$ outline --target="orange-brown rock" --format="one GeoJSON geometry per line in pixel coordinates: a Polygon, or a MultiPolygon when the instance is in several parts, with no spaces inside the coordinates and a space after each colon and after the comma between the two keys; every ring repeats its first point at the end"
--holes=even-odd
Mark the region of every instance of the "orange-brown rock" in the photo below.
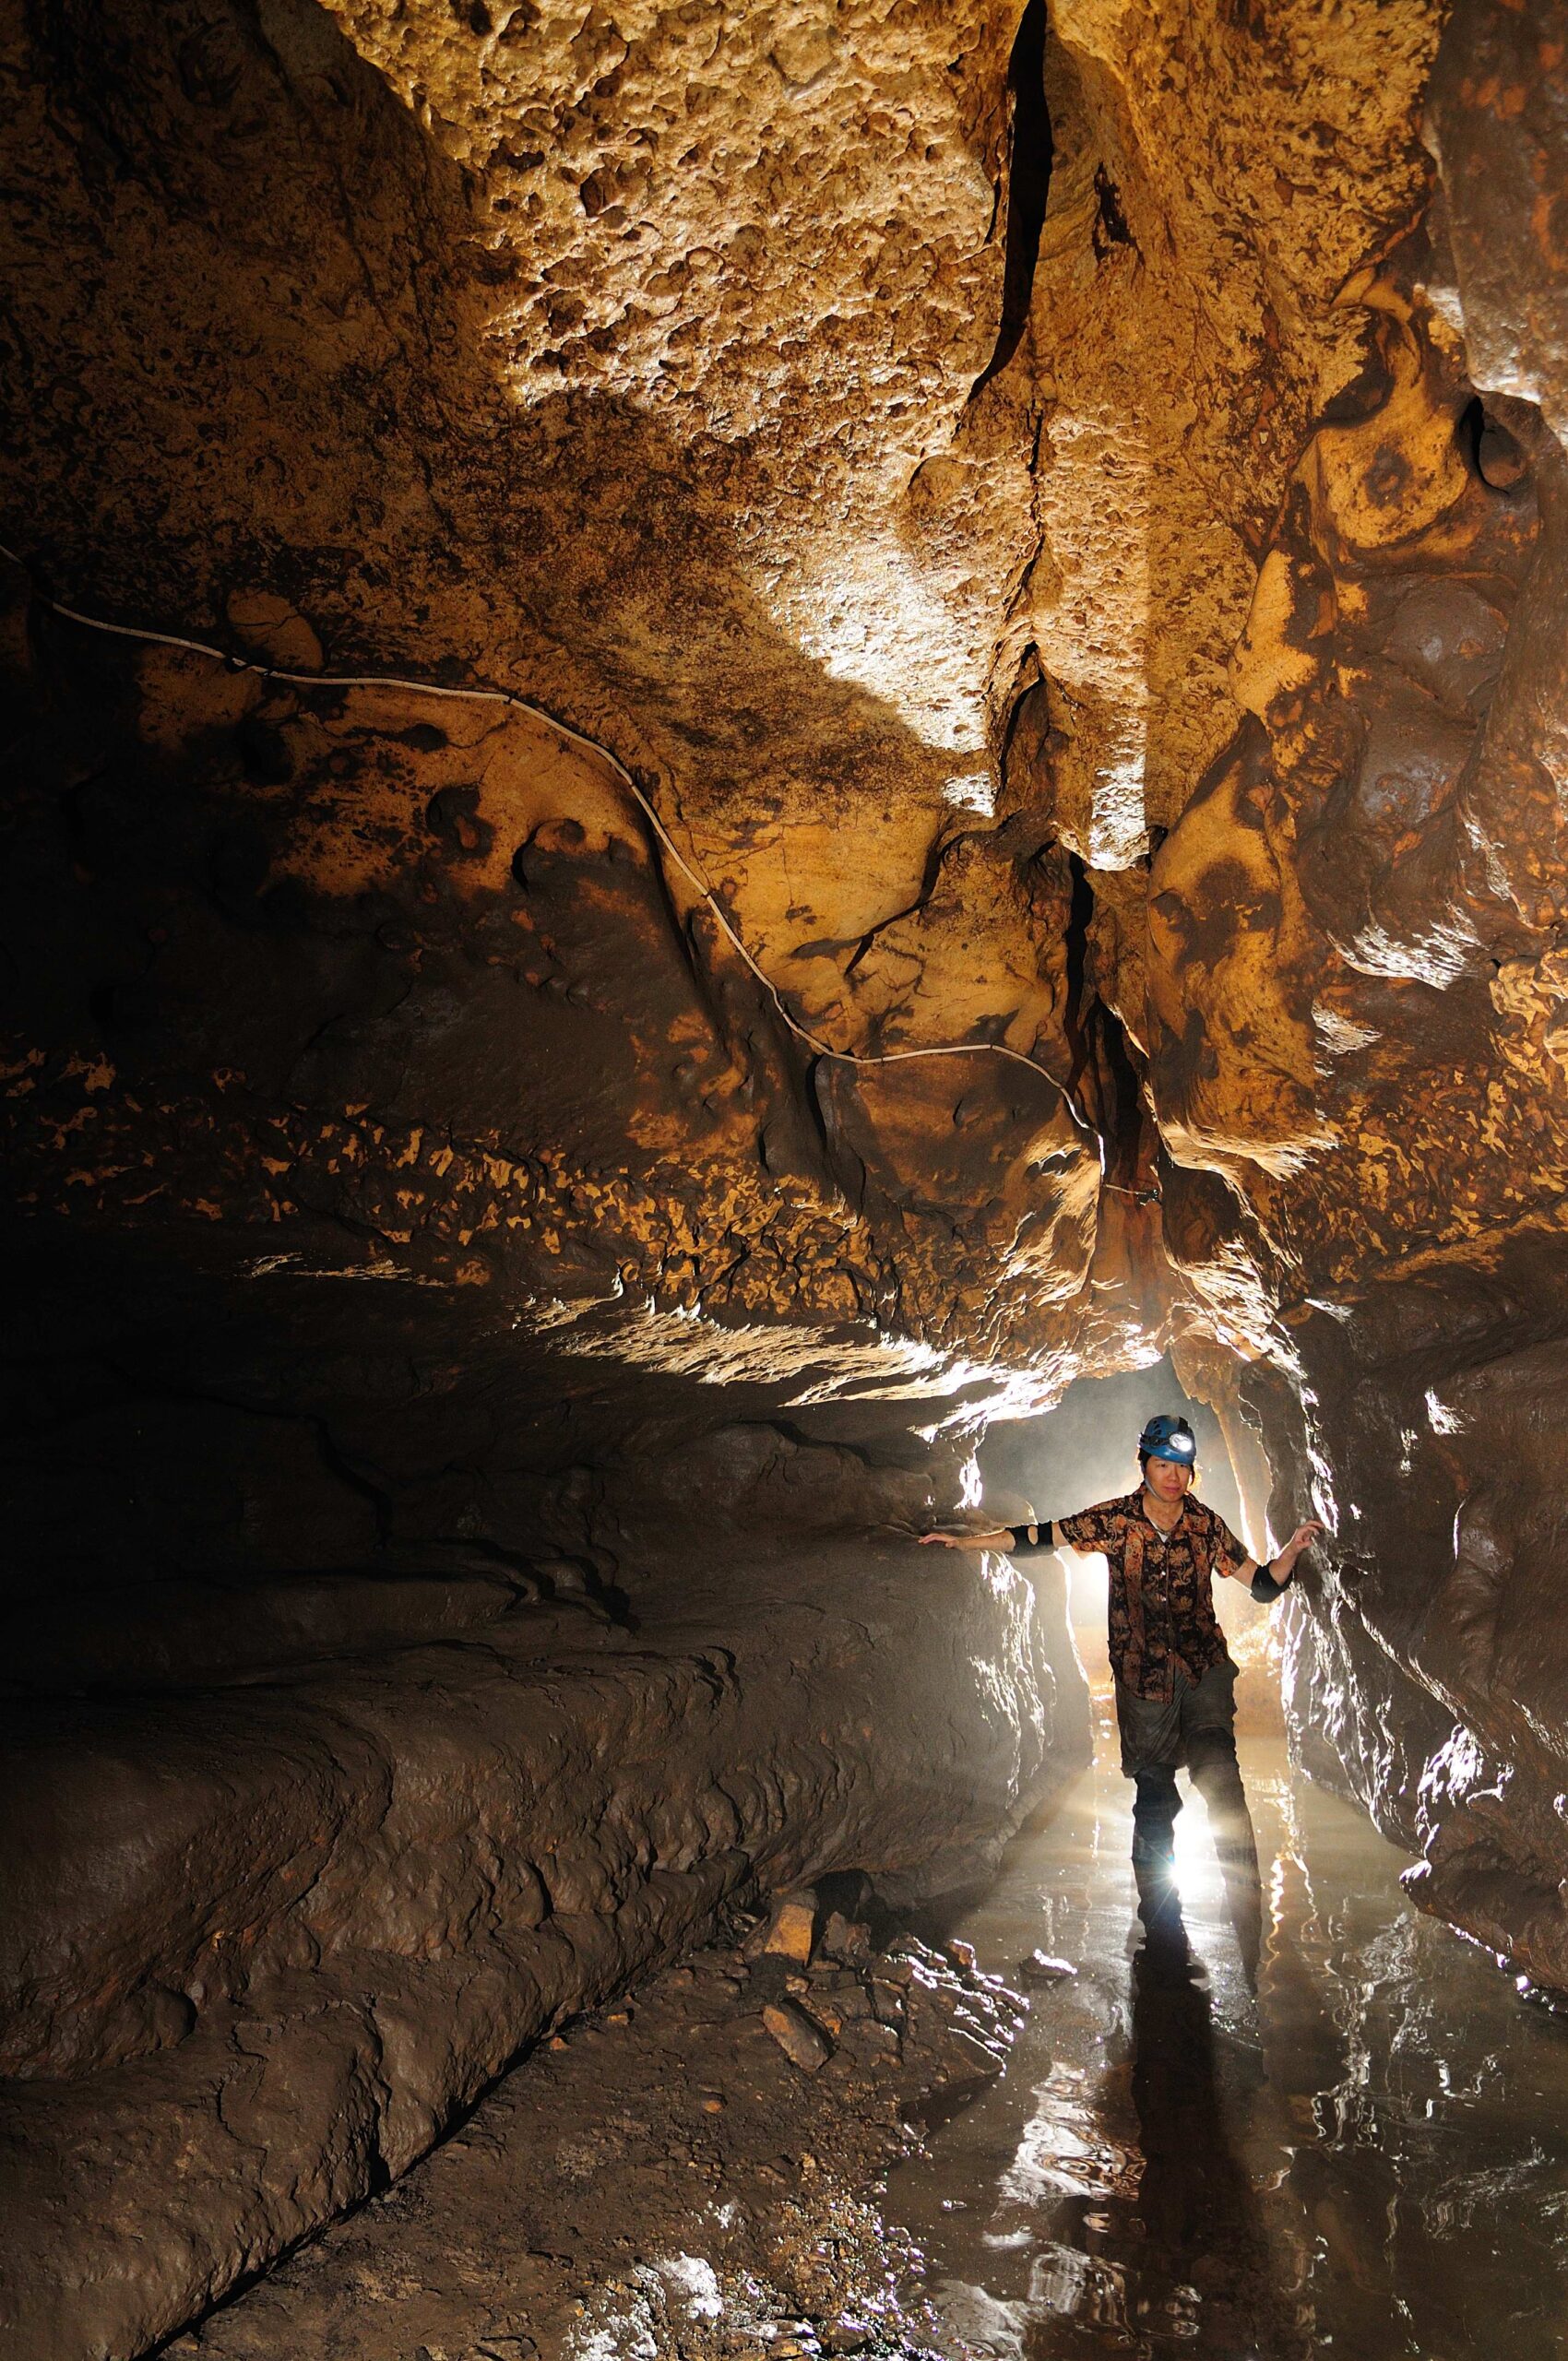
{"type": "Polygon", "coordinates": [[[8,1697],[42,1800],[11,1824],[26,1890],[8,1974],[25,2142],[30,2350],[130,2355],[411,2156],[517,2047],[681,1941],[731,1893],[860,1868],[907,1894],[956,1881],[1083,1736],[1081,1683],[1058,1622],[992,1572],[951,1589],[908,1537],[962,1495],[982,1421],[1164,1353],[1226,1436],[1249,1523],[1321,1509],[1334,1531],[1290,1610],[1290,1694],[1302,1756],[1425,1854],[1417,1896],[1549,1983],[1568,1984],[1561,1817],[1568,1681],[1552,1636],[1568,1106],[1562,27],[1550,3],[1134,1],[586,8],[258,0],[25,10],[6,17],[10,319],[5,589],[6,838],[8,1697]],[[96,2104],[90,2271],[57,2225],[96,2104]],[[182,2119],[197,2193],[161,2237],[182,2119]],[[266,2147],[272,2177],[236,2197],[232,2143],[266,2147]]]}
{"type": "Polygon", "coordinates": [[[1349,1784],[1394,1834],[1426,1855],[1411,1892],[1547,1984],[1568,1977],[1556,1808],[1568,1738],[1568,1679],[1540,1595],[1555,1549],[1568,1083],[1557,1049],[1561,1005],[1563,457],[1557,436],[1563,273],[1550,206],[1568,160],[1553,81],[1562,45],[1558,11],[1464,6],[1453,13],[1432,76],[1428,128],[1443,184],[1421,224],[1347,281],[1340,300],[1366,323],[1366,365],[1308,438],[1259,572],[1232,678],[1246,718],[1155,860],[1149,915],[1150,1080],[1167,1149],[1165,1240],[1226,1335],[1253,1338],[1253,1399],[1290,1498],[1312,1497],[1336,1531],[1294,1616],[1290,1681],[1302,1753],[1317,1774],[1349,1784]]]}

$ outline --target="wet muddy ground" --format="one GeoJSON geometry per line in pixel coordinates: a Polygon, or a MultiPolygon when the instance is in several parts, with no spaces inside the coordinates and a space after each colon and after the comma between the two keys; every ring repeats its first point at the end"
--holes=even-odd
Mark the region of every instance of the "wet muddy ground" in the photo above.
{"type": "Polygon", "coordinates": [[[1409,1908],[1396,1881],[1407,1862],[1348,1805],[1289,1776],[1281,1743],[1243,1738],[1240,1749],[1256,1826],[1263,1880],[1264,1943],[1255,2000],[1242,1975],[1200,1803],[1178,1822],[1178,1869],[1192,1959],[1154,1959],[1129,1924],[1129,1794],[1101,1732],[1100,1756],[1042,1829],[1016,1844],[998,1883],[958,1930],[999,1957],[1034,1942],[1075,1959],[1081,1973],[1023,2033],[1007,2076],[892,2176],[886,2213],[924,2253],[942,2349],[1026,2361],[1106,2355],[1276,2361],[1327,2353],[1340,2361],[1537,2361],[1568,2347],[1568,2023],[1523,2000],[1491,1958],[1409,1908]]]}
{"type": "Polygon", "coordinates": [[[528,2061],[422,2167],[168,2348],[170,2361],[755,2361],[831,2353],[1012,2361],[1107,2355],[1277,2361],[1325,2353],[1350,2361],[1538,2361],[1568,2340],[1568,2025],[1520,1999],[1491,1961],[1410,1910],[1396,1885],[1403,1860],[1347,1805],[1290,1780],[1277,1740],[1242,1740],[1263,1869],[1264,1945],[1255,1997],[1241,1966],[1198,1803],[1179,1823],[1178,1868],[1190,1944],[1151,1958],[1133,1914],[1127,1796],[1102,1733],[1100,1758],[1015,1845],[997,1885],[947,1932],[978,1947],[980,1975],[907,1946],[801,1963],[714,1948],[528,2061]],[[1027,2019],[982,1978],[1039,1949],[1074,1962],[1076,1977],[1033,1991],[1027,2019]]]}
{"type": "Polygon", "coordinates": [[[746,1948],[713,1948],[652,1982],[621,2007],[575,2025],[503,2082],[445,2144],[394,2187],[167,2348],[169,2361],[787,2361],[787,2356],[932,2351],[936,2323],[922,2301],[918,2254],[882,2217],[876,2200],[889,2161],[915,2146],[908,2123],[931,2106],[944,2113],[995,2078],[1024,2013],[1014,1997],[916,1941],[871,1950],[862,1928],[820,1911],[812,1962],[755,1953],[764,1921],[746,1948]]]}

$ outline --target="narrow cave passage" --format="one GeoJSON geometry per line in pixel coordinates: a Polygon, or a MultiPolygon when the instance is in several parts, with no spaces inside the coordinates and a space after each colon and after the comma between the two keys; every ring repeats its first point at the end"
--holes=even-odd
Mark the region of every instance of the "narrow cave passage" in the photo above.
{"type": "MultiPolygon", "coordinates": [[[[1568,2047],[1550,2009],[1526,2009],[1490,1961],[1411,1906],[1398,1882],[1407,1860],[1349,1801],[1301,1779],[1286,1745],[1277,1633],[1240,1592],[1221,1611],[1237,1663],[1239,1752],[1259,1843],[1262,1956],[1248,1954],[1243,1895],[1218,1861],[1195,1792],[1176,1830],[1182,1943],[1155,1942],[1140,1918],[1105,1641],[1104,1571],[1088,1560],[1063,1590],[1059,1569],[1032,1564],[1042,1600],[1057,1592],[1075,1636],[1052,1619],[1055,1679],[1084,1664],[1092,1701],[1092,1760],[1063,1759],[980,1895],[887,1905],[858,1874],[827,1876],[595,2012],[575,2017],[403,2180],[168,2347],[170,2361],[352,2361],[384,2354],[469,2361],[713,2361],[863,2353],[976,2361],[1065,2361],[1072,2354],[1189,2353],[1220,2361],[1480,2354],[1529,2361],[1568,2328],[1558,2194],[1568,2162],[1568,2047]]],[[[1168,1362],[1075,1385],[1049,1417],[992,1424],[979,1453],[981,1518],[1123,1489],[1129,1442],[1155,1406],[1190,1414],[1202,1440],[1204,1496],[1240,1524],[1243,1513],[1218,1420],[1184,1394],[1168,1362]]],[[[776,1571],[801,1563],[801,1536],[759,1533],[776,1571]]]]}
{"type": "Polygon", "coordinates": [[[1239,1747],[1258,1836],[1265,1923],[1256,1982],[1245,1975],[1229,1892],[1195,1795],[1178,1827],[1177,1867],[1189,1946],[1179,1959],[1146,1942],[1129,1864],[1130,1791],[1118,1765],[1110,1685],[1091,1661],[1104,1611],[1079,1620],[1096,1697],[1093,1762],[1057,1780],[979,1900],[887,1917],[852,1880],[824,1880],[813,1956],[767,1956],[751,1940],[704,1947],[603,2011],[575,2020],[402,2181],[167,2348],[169,2361],[714,2361],[860,2354],[931,2361],[1070,2361],[1071,2355],[1192,2354],[1212,2361],[1302,2361],[1328,2350],[1361,2361],[1474,2354],[1531,2361],[1568,2332],[1561,2195],[1568,2160],[1568,2043],[1550,2009],[1526,2008],[1490,1959],[1411,1906],[1397,1883],[1406,1860],[1350,1802],[1301,1778],[1289,1761],[1266,1666],[1250,1664],[1239,1747]],[[1029,1983],[1030,2013],[988,2015],[987,1969],[1016,1986],[1040,1952],[1061,1966],[1029,1983]],[[827,2064],[769,2035],[764,2011],[783,2009],[817,2029],[827,2064]],[[1008,2043],[1005,2072],[960,2053],[956,2026],[1008,2043]],[[845,1931],[857,1907],[878,1922],[873,1951],[845,1931]]]}
{"type": "Polygon", "coordinates": [[[1568,140],[1562,0],[0,0],[12,147],[0,213],[0,2361],[1056,2361],[1069,2353],[1487,2361],[1561,2343],[1568,1960],[1568,140]]]}

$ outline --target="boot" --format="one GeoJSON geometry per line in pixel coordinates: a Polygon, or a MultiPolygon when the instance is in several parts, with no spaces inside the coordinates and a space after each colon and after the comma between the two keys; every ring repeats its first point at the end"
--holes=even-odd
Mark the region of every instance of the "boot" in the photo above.
{"type": "Polygon", "coordinates": [[[1150,1954],[1162,1964],[1187,1957],[1187,1940],[1174,1872],[1174,1820],[1182,1807],[1174,1775],[1169,1769],[1161,1768],[1136,1773],[1132,1857],[1138,1908],[1150,1954]]]}

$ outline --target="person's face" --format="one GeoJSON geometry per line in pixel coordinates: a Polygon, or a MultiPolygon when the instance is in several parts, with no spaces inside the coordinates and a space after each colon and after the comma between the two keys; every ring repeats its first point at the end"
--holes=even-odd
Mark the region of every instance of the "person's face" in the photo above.
{"type": "Polygon", "coordinates": [[[1193,1479],[1193,1466],[1156,1457],[1150,1457],[1146,1467],[1146,1481],[1156,1498],[1165,1502],[1173,1503],[1179,1501],[1187,1490],[1193,1479]]]}

